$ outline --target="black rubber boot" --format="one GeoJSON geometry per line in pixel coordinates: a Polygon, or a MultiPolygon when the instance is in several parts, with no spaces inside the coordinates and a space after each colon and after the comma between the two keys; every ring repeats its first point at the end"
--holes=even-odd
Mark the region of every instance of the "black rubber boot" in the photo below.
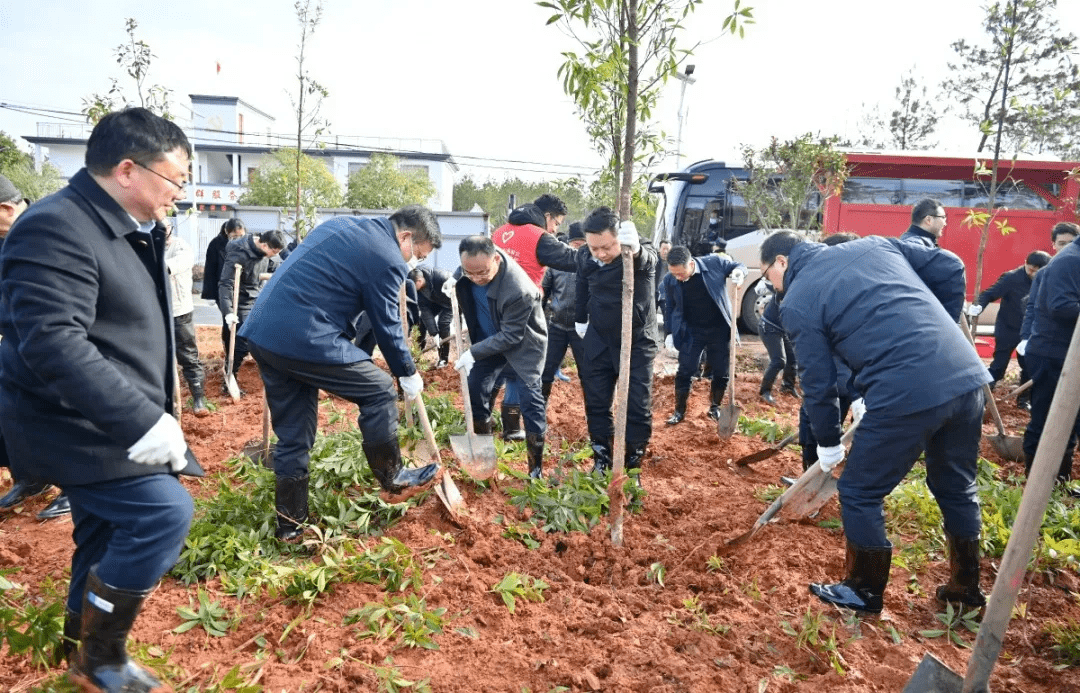
{"type": "Polygon", "coordinates": [[[39,512],[36,516],[38,520],[42,521],[59,517],[70,514],[71,511],[69,499],[62,490],[61,493],[45,508],[39,512]]]}
{"type": "Polygon", "coordinates": [[[548,402],[553,385],[553,382],[543,382],[542,385],[542,395],[544,399],[545,404],[548,402]]]}
{"type": "MultiPolygon", "coordinates": [[[[647,448],[647,443],[638,443],[632,444],[628,443],[624,459],[624,469],[628,472],[635,469],[640,470],[647,448]]],[[[640,473],[636,475],[635,480],[639,488],[643,488],[640,473]]]]}
{"type": "Polygon", "coordinates": [[[771,393],[771,389],[768,390],[763,387],[759,393],[762,400],[771,405],[775,406],[776,403],[771,393]]]}
{"type": "Polygon", "coordinates": [[[443,341],[438,348],[438,361],[435,368],[444,368],[448,363],[450,347],[450,341],[443,341]]]}
{"type": "Polygon", "coordinates": [[[675,390],[675,407],[673,415],[666,420],[666,425],[675,425],[682,422],[685,418],[686,411],[689,394],[689,391],[685,391],[675,390]]]}
{"type": "Polygon", "coordinates": [[[712,382],[710,390],[710,398],[711,404],[708,413],[709,418],[718,421],[720,417],[720,407],[723,400],[724,394],[728,384],[728,379],[722,379],[718,381],[716,379],[712,382]]]}
{"type": "Polygon", "coordinates": [[[937,588],[936,597],[941,602],[958,602],[971,607],[977,608],[985,606],[986,598],[980,588],[980,555],[979,538],[959,540],[946,532],[950,567],[950,578],[948,583],[937,588]]]}
{"type": "Polygon", "coordinates": [[[115,588],[105,584],[96,576],[96,566],[89,571],[81,616],[80,643],[68,673],[69,678],[81,691],[98,691],[102,693],[162,693],[171,689],[160,682],[154,674],[129,659],[126,650],[126,639],[146,597],[152,590],[135,591],[115,588]]]}
{"type": "Polygon", "coordinates": [[[484,420],[473,418],[474,427],[474,431],[476,434],[487,435],[491,435],[493,432],[493,422],[491,418],[485,419],[484,420]]]}
{"type": "Polygon", "coordinates": [[[842,582],[834,584],[824,584],[814,583],[810,585],[810,591],[824,601],[842,608],[871,613],[881,613],[883,606],[883,594],[888,582],[891,563],[892,547],[869,548],[856,546],[849,541],[847,545],[846,563],[847,576],[842,582]]]}
{"type": "Polygon", "coordinates": [[[309,519],[308,497],[309,475],[295,477],[276,477],[276,488],[275,509],[277,517],[277,527],[275,533],[277,539],[287,542],[294,542],[303,535],[303,526],[309,519]]]}
{"type": "Polygon", "coordinates": [[[66,608],[62,639],[53,653],[52,665],[57,668],[65,663],[71,663],[78,648],[81,630],[81,615],[66,608]]]}
{"type": "Polygon", "coordinates": [[[503,432],[502,436],[504,441],[523,441],[526,437],[525,432],[521,424],[521,411],[520,406],[503,404],[501,408],[501,413],[503,432]]]}
{"type": "Polygon", "coordinates": [[[205,391],[203,382],[189,383],[189,388],[192,394],[192,411],[195,416],[201,418],[208,416],[210,414],[205,397],[205,391]]]}
{"type": "Polygon", "coordinates": [[[598,442],[594,440],[591,444],[593,455],[594,464],[591,472],[602,474],[611,470],[612,466],[612,447],[610,442],[598,442]]]}
{"type": "Polygon", "coordinates": [[[46,483],[33,483],[15,480],[9,492],[0,499],[0,511],[5,511],[10,510],[17,506],[24,501],[30,498],[45,492],[51,486],[46,483]]]}
{"type": "Polygon", "coordinates": [[[438,463],[433,463],[417,468],[403,468],[400,450],[397,439],[393,438],[389,441],[379,444],[362,443],[362,447],[372,470],[381,487],[389,493],[398,494],[409,488],[422,487],[433,480],[438,470],[438,463]]]}
{"type": "Polygon", "coordinates": [[[528,473],[531,478],[536,479],[540,479],[544,476],[542,471],[545,442],[543,434],[535,433],[527,433],[526,439],[528,466],[528,473]]]}
{"type": "Polygon", "coordinates": [[[1030,412],[1031,408],[1029,392],[1024,392],[1017,396],[1016,403],[1017,408],[1030,412]]]}

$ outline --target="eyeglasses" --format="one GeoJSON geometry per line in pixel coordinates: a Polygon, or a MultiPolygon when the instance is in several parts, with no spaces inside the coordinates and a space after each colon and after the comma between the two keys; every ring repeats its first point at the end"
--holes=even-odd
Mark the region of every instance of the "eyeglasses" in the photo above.
{"type": "Polygon", "coordinates": [[[180,192],[184,192],[187,186],[187,182],[179,183],[161,174],[149,167],[138,162],[133,162],[137,166],[168,182],[177,188],[180,192]]]}
{"type": "Polygon", "coordinates": [[[775,258],[774,261],[769,263],[761,272],[761,276],[763,280],[770,283],[767,277],[768,272],[775,263],[775,258]]]}
{"type": "Polygon", "coordinates": [[[934,218],[945,219],[947,218],[946,215],[929,215],[932,216],[934,218]]]}
{"type": "Polygon", "coordinates": [[[462,272],[466,277],[482,279],[493,275],[497,269],[497,266],[493,258],[488,267],[481,271],[474,272],[469,271],[462,267],[462,272]]]}

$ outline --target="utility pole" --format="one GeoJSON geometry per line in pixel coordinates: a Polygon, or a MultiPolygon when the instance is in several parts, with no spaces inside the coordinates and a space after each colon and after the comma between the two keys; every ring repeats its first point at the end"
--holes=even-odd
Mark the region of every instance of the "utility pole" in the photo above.
{"type": "Polygon", "coordinates": [[[682,132],[685,115],[683,108],[685,95],[687,84],[693,84],[696,80],[691,77],[695,70],[695,64],[688,64],[685,68],[684,72],[675,74],[675,77],[682,82],[681,89],[678,113],[678,130],[676,148],[676,170],[680,170],[681,154],[682,132]]]}

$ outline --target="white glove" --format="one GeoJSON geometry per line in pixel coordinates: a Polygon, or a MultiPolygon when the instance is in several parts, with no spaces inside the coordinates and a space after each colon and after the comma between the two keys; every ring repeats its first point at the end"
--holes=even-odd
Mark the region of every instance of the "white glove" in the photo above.
{"type": "Polygon", "coordinates": [[[1026,351],[1026,347],[1029,340],[1025,339],[1018,344],[1015,350],[1019,355],[1024,356],[1026,351]]]}
{"type": "Polygon", "coordinates": [[[475,357],[471,354],[471,350],[466,350],[455,362],[454,367],[456,370],[463,371],[466,376],[470,374],[472,368],[475,362],[475,357]]]}
{"type": "Polygon", "coordinates": [[[434,335],[433,338],[434,345],[437,350],[441,345],[441,339],[439,335],[434,335]]]}
{"type": "Polygon", "coordinates": [[[772,292],[772,288],[766,281],[762,280],[762,281],[757,282],[754,286],[755,293],[759,296],[763,296],[772,292]]]}
{"type": "Polygon", "coordinates": [[[628,246],[632,254],[636,254],[640,248],[640,242],[636,227],[632,220],[628,220],[620,223],[617,236],[620,245],[624,246],[628,246]]]}
{"type": "Polygon", "coordinates": [[[851,403],[850,409],[853,416],[853,420],[855,423],[859,422],[866,412],[866,406],[863,398],[858,398],[851,403]]]}
{"type": "Polygon", "coordinates": [[[678,355],[678,350],[674,347],[673,340],[673,335],[670,334],[665,337],[665,348],[673,355],[678,355]]]}
{"type": "Polygon", "coordinates": [[[224,321],[227,326],[237,325],[239,321],[238,317],[235,313],[231,312],[224,315],[224,321]]]}
{"type": "Polygon", "coordinates": [[[575,330],[580,338],[584,338],[588,328],[588,323],[579,323],[575,322],[575,330]]]}
{"type": "Polygon", "coordinates": [[[423,388],[424,384],[421,376],[418,371],[411,375],[399,378],[399,382],[405,395],[408,400],[414,399],[419,395],[423,388]]]}
{"type": "Polygon", "coordinates": [[[449,298],[453,297],[454,293],[454,289],[456,285],[456,280],[452,277],[445,280],[441,288],[442,293],[449,298]]]}
{"type": "Polygon", "coordinates": [[[165,412],[159,419],[138,441],[128,448],[128,456],[131,461],[148,465],[169,464],[173,472],[180,472],[187,464],[185,457],[187,447],[182,430],[175,418],[165,412]]]}
{"type": "Polygon", "coordinates": [[[977,303],[972,303],[967,307],[966,312],[968,316],[975,317],[979,315],[983,312],[983,307],[977,303]]]}
{"type": "Polygon", "coordinates": [[[741,287],[745,281],[746,275],[746,270],[737,267],[729,273],[728,278],[736,287],[741,287]]]}
{"type": "Polygon", "coordinates": [[[827,474],[831,474],[832,470],[844,459],[845,453],[845,449],[843,445],[835,445],[837,446],[825,447],[819,446],[817,450],[818,456],[818,466],[827,474]]]}

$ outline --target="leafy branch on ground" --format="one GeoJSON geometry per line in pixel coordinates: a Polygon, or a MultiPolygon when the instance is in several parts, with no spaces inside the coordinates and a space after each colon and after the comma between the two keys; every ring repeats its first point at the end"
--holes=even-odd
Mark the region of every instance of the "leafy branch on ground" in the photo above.
{"type": "Polygon", "coordinates": [[[540,603],[544,602],[543,592],[550,586],[540,578],[534,578],[526,574],[510,572],[500,582],[493,586],[491,591],[501,596],[510,613],[514,614],[517,599],[540,603]]]}
{"type": "Polygon", "coordinates": [[[960,637],[959,632],[962,628],[974,634],[978,632],[979,626],[978,618],[979,612],[978,608],[965,612],[961,609],[956,609],[952,603],[947,603],[945,612],[935,614],[935,618],[943,624],[944,628],[938,629],[927,629],[919,631],[920,635],[929,638],[935,638],[944,636],[959,647],[969,648],[972,646],[960,637]]]}
{"type": "Polygon", "coordinates": [[[413,594],[403,596],[391,595],[382,602],[367,603],[363,608],[350,611],[345,618],[346,625],[359,623],[363,628],[357,633],[360,639],[373,638],[384,642],[399,635],[401,646],[429,649],[439,649],[434,636],[442,633],[445,622],[445,608],[428,609],[425,600],[413,594]]]}
{"type": "MultiPolygon", "coordinates": [[[[611,474],[599,475],[572,469],[559,485],[553,486],[542,480],[525,483],[523,487],[507,489],[511,504],[523,511],[527,508],[531,509],[533,520],[544,532],[567,532],[576,531],[586,533],[599,523],[600,519],[608,513],[610,505],[607,489],[611,474]]],[[[627,501],[627,506],[633,510],[639,509],[645,492],[629,478],[623,488],[627,501]]]]}

